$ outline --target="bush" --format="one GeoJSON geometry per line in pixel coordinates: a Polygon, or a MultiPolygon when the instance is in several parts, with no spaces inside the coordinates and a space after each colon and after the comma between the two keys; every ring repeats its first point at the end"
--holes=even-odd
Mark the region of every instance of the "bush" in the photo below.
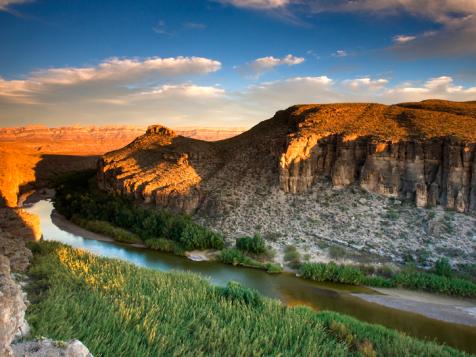
{"type": "Polygon", "coordinates": [[[263,297],[255,290],[244,287],[237,282],[231,281],[227,283],[226,287],[219,287],[218,290],[221,296],[225,297],[225,298],[235,302],[243,303],[249,306],[256,308],[263,306],[263,297]]]}
{"type": "Polygon", "coordinates": [[[163,238],[152,238],[147,240],[146,239],[145,245],[149,248],[160,251],[167,252],[175,252],[177,245],[178,244],[171,240],[163,238]]]}
{"type": "Polygon", "coordinates": [[[230,264],[235,266],[241,264],[245,261],[246,257],[245,256],[240,250],[236,249],[226,249],[222,250],[219,256],[219,260],[224,263],[226,264],[230,264]]]}
{"type": "Polygon", "coordinates": [[[299,274],[304,278],[319,281],[328,281],[356,285],[360,285],[365,281],[365,277],[361,270],[350,266],[338,265],[333,262],[327,263],[306,263],[302,264],[299,270],[299,274]]]}
{"type": "Polygon", "coordinates": [[[295,269],[299,268],[301,261],[300,253],[297,250],[295,246],[290,245],[285,247],[284,254],[284,259],[288,264],[291,267],[295,269]]]}
{"type": "Polygon", "coordinates": [[[333,259],[344,258],[346,255],[346,251],[343,247],[337,246],[332,246],[330,247],[329,248],[329,256],[333,259]]]}
{"type": "Polygon", "coordinates": [[[252,237],[242,237],[237,239],[236,242],[236,246],[239,250],[251,253],[257,254],[261,254],[265,253],[266,249],[265,243],[263,238],[258,234],[256,234],[252,237]]]}
{"type": "Polygon", "coordinates": [[[281,273],[283,270],[282,266],[278,264],[272,263],[267,263],[265,266],[267,272],[271,274],[274,274],[281,273]]]}
{"type": "Polygon", "coordinates": [[[447,258],[440,258],[435,264],[434,268],[435,274],[442,276],[449,277],[453,276],[452,268],[447,258]]]}

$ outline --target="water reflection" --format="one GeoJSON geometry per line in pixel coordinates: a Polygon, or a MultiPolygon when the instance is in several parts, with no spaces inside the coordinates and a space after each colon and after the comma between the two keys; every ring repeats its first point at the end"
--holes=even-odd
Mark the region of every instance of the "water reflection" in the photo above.
{"type": "Polygon", "coordinates": [[[369,292],[368,289],[344,285],[316,283],[297,278],[289,274],[272,275],[254,269],[238,268],[213,262],[194,262],[184,258],[112,242],[106,242],[88,239],[65,231],[53,223],[51,216],[53,209],[51,201],[47,200],[41,200],[27,208],[29,212],[39,215],[44,239],[58,241],[78,248],[82,248],[102,256],[124,260],[140,266],[165,271],[177,270],[182,271],[190,271],[201,275],[209,279],[213,284],[224,285],[231,280],[239,282],[245,286],[256,289],[266,296],[279,299],[289,305],[305,305],[317,310],[331,310],[347,314],[368,322],[381,324],[399,330],[416,337],[435,340],[476,354],[476,329],[471,327],[442,322],[414,314],[400,311],[364,301],[352,295],[351,292],[369,292]]]}

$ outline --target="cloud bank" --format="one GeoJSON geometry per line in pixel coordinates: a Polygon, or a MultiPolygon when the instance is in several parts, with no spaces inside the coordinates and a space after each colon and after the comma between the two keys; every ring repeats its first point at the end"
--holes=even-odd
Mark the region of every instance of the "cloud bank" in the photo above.
{"type": "MultiPolygon", "coordinates": [[[[276,111],[295,104],[342,102],[372,102],[393,103],[434,98],[465,101],[476,99],[476,87],[467,87],[456,84],[451,76],[432,77],[423,82],[408,82],[392,84],[387,78],[372,78],[367,76],[338,80],[326,75],[293,77],[256,83],[235,91],[228,91],[217,85],[205,85],[192,82],[190,78],[215,72],[221,68],[221,63],[215,60],[197,57],[186,57],[164,58],[155,57],[143,59],[109,59],[95,66],[55,68],[35,71],[24,79],[0,79],[0,126],[16,126],[31,123],[46,123],[50,125],[111,123],[120,124],[144,124],[160,123],[171,126],[250,126],[273,115],[276,111]]],[[[281,64],[294,64],[300,62],[297,57],[287,56],[277,60],[281,64]]]]}

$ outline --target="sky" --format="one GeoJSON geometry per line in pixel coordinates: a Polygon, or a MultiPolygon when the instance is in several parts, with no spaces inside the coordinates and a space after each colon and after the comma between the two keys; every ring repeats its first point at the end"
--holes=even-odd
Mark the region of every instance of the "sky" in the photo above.
{"type": "Polygon", "coordinates": [[[388,104],[434,98],[461,101],[476,100],[476,0],[152,0],[148,1],[40,0],[0,0],[0,128],[40,123],[48,126],[85,125],[140,125],[161,124],[173,127],[187,126],[204,127],[249,127],[294,104],[349,102],[376,102],[388,104]]]}

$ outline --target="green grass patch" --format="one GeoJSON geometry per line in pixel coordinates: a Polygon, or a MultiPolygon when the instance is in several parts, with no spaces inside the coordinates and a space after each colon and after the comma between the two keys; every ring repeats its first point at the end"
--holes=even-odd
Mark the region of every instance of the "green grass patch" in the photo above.
{"type": "Polygon", "coordinates": [[[81,227],[90,231],[108,236],[119,242],[132,243],[143,243],[143,241],[135,234],[129,231],[119,227],[117,227],[106,221],[94,220],[87,220],[79,217],[73,216],[71,221],[81,227]]]}
{"type": "Polygon", "coordinates": [[[334,262],[326,263],[305,263],[300,266],[299,273],[302,278],[318,281],[328,281],[356,285],[365,285],[377,287],[399,287],[465,297],[476,297],[476,284],[469,280],[452,277],[450,268],[446,262],[438,261],[433,271],[441,274],[439,275],[430,271],[419,271],[414,268],[410,269],[404,269],[389,276],[382,276],[368,273],[365,269],[356,266],[338,265],[334,262]]]}
{"type": "Polygon", "coordinates": [[[56,340],[80,339],[95,356],[340,356],[465,356],[463,352],[431,342],[420,341],[393,330],[361,322],[353,318],[330,312],[316,312],[306,307],[286,307],[277,301],[263,297],[256,292],[231,282],[225,287],[213,287],[208,281],[190,273],[165,273],[142,268],[114,259],[104,258],[54,242],[32,243],[34,257],[28,273],[31,282],[27,288],[29,295],[42,296],[29,306],[27,313],[33,336],[47,336],[56,340]]]}

